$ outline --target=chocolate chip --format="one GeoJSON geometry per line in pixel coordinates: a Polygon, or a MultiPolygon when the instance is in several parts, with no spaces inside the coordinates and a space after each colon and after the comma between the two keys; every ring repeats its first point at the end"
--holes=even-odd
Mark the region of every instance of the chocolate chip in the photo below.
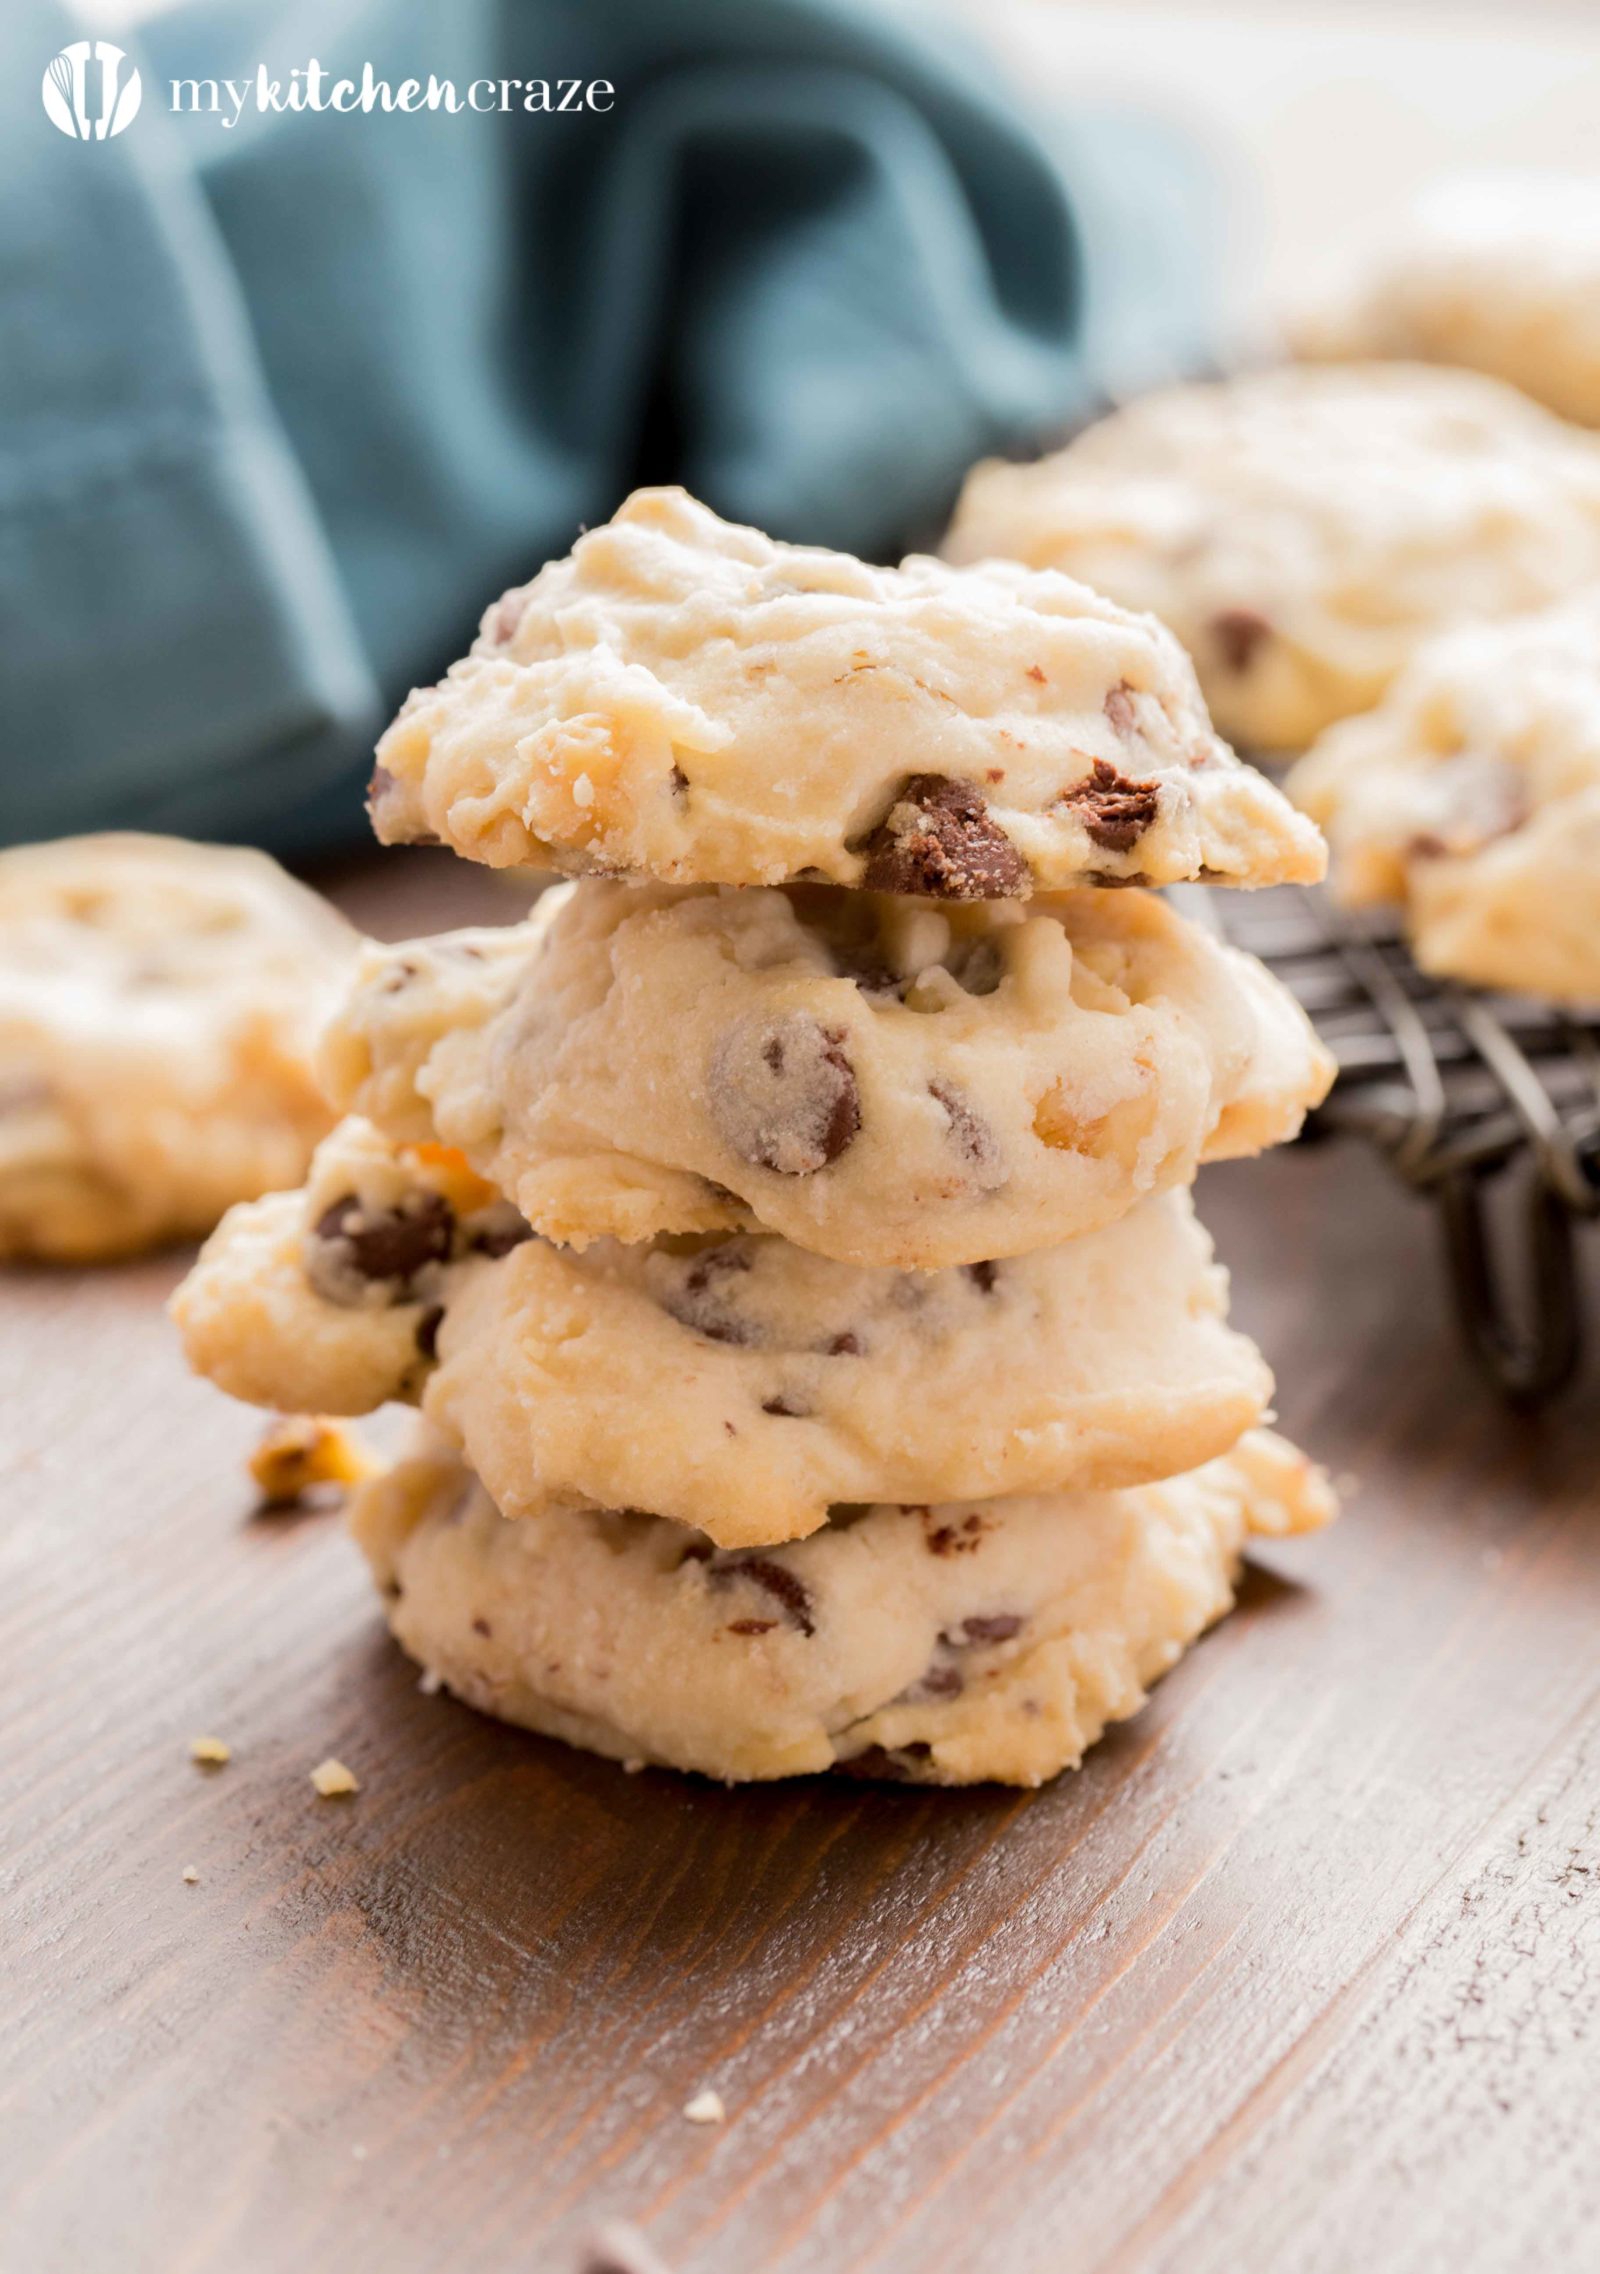
{"type": "Polygon", "coordinates": [[[860,1340],[854,1333],[846,1331],[835,1335],[825,1346],[824,1354],[857,1356],[861,1355],[862,1347],[860,1340]]]}
{"type": "Polygon", "coordinates": [[[367,1207],[355,1193],[346,1194],[326,1209],[315,1225],[308,1256],[308,1273],[314,1287],[329,1300],[348,1305],[361,1303],[370,1285],[390,1285],[392,1303],[411,1299],[418,1276],[429,1266],[449,1259],[455,1226],[454,1210],[439,1192],[417,1186],[392,1207],[367,1207]]]}
{"type": "Polygon", "coordinates": [[[930,1553],[943,1558],[978,1552],[989,1525],[975,1510],[958,1522],[934,1523],[932,1509],[922,1508],[915,1511],[923,1519],[924,1543],[930,1553]]]}
{"type": "Polygon", "coordinates": [[[475,1615],[470,1623],[473,1632],[483,1638],[488,1639],[492,1638],[492,1628],[489,1620],[481,1615],[475,1615]]]}
{"type": "Polygon", "coordinates": [[[958,1668],[949,1665],[931,1664],[914,1688],[916,1694],[923,1697],[953,1697],[962,1693],[965,1685],[963,1676],[958,1668]]]}
{"type": "Polygon", "coordinates": [[[1272,635],[1272,626],[1267,618],[1252,608],[1239,607],[1221,611],[1210,619],[1209,632],[1227,670],[1239,675],[1248,670],[1260,645],[1272,635]]]}
{"type": "Polygon", "coordinates": [[[1029,884],[1028,864],[1011,840],[990,817],[983,794],[972,783],[929,773],[908,778],[885,818],[859,848],[866,858],[862,883],[870,890],[968,901],[1023,896],[1029,884]]]}
{"type": "Polygon", "coordinates": [[[708,1577],[721,1585],[737,1577],[745,1579],[772,1596],[801,1634],[810,1638],[815,1632],[813,1599],[810,1591],[793,1571],[765,1556],[727,1555],[717,1554],[708,1563],[708,1577]]]}
{"type": "Polygon", "coordinates": [[[383,809],[399,786],[395,778],[381,764],[376,766],[369,780],[367,792],[367,811],[375,831],[383,842],[394,845],[438,846],[441,841],[435,833],[423,830],[402,835],[385,817],[383,809]]]}
{"type": "Polygon", "coordinates": [[[962,1159],[973,1172],[974,1181],[986,1189],[992,1189],[1004,1180],[1004,1165],[999,1145],[987,1123],[977,1114],[964,1095],[954,1084],[939,1078],[929,1083],[929,1091],[947,1115],[950,1139],[962,1159]]]}
{"type": "Polygon", "coordinates": [[[712,1121],[725,1142],[740,1158],[781,1175],[814,1174],[838,1158],[860,1132],[861,1112],[858,1084],[839,1029],[826,1028],[804,1011],[790,1010],[772,1016],[755,1012],[739,1020],[720,1038],[707,1071],[707,1103],[712,1121]]]}
{"type": "Polygon", "coordinates": [[[463,1228],[468,1250],[491,1259],[499,1259],[533,1238],[531,1227],[509,1203],[502,1203],[469,1220],[463,1228]]]}
{"type": "Polygon", "coordinates": [[[739,1239],[732,1239],[702,1251],[689,1264],[678,1284],[664,1289],[659,1300],[670,1316],[711,1341],[735,1345],[749,1345],[760,1339],[754,1323],[742,1319],[729,1307],[730,1283],[748,1274],[753,1265],[748,1247],[739,1239]]]}
{"type": "Polygon", "coordinates": [[[914,1781],[917,1765],[931,1758],[931,1745],[924,1741],[913,1741],[891,1752],[879,1745],[869,1745],[848,1758],[834,1761],[832,1773],[856,1779],[891,1781],[914,1781]]]}
{"type": "Polygon", "coordinates": [[[1134,733],[1136,721],[1133,699],[1135,691],[1125,679],[1107,692],[1104,702],[1104,711],[1114,730],[1120,735],[1125,737],[1134,733]]]}
{"type": "Polygon", "coordinates": [[[792,1391],[780,1393],[764,1401],[760,1410],[773,1417],[808,1418],[814,1414],[815,1408],[798,1393],[792,1391]]]}
{"type": "Polygon", "coordinates": [[[523,591],[513,591],[503,595],[496,604],[492,614],[489,629],[490,637],[496,645],[506,645],[512,640],[523,616],[527,602],[527,594],[523,591]]]}
{"type": "Polygon", "coordinates": [[[1022,1616],[1009,1613],[967,1618],[959,1627],[945,1631],[941,1638],[947,1647],[955,1649],[994,1644],[1013,1639],[1026,1623],[1022,1616]]]}
{"type": "Polygon", "coordinates": [[[1061,804],[1081,811],[1085,831],[1093,842],[1110,851],[1126,853],[1158,818],[1159,794],[1157,783],[1131,781],[1104,759],[1095,759],[1090,774],[1063,794],[1061,804]]]}
{"type": "Polygon", "coordinates": [[[968,1278],[982,1293],[987,1294],[993,1291],[998,1276],[999,1264],[992,1260],[981,1260],[963,1267],[968,1278]]]}
{"type": "Polygon", "coordinates": [[[674,802],[686,802],[689,788],[688,779],[679,765],[675,763],[669,771],[668,781],[669,789],[674,802]]]}
{"type": "Polygon", "coordinates": [[[774,1631],[779,1622],[771,1619],[746,1618],[729,1622],[725,1631],[735,1634],[747,1636],[756,1636],[774,1631]]]}

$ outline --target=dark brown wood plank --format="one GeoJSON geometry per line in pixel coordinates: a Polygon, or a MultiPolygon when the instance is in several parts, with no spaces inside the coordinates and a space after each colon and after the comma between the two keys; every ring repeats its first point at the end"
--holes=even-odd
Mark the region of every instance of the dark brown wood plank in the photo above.
{"type": "MultiPolygon", "coordinates": [[[[728,1792],[654,1771],[636,1777],[418,1695],[335,1520],[252,1516],[241,1463],[259,1422],[184,1375],[160,1308],[181,1258],[95,1275],[19,1274],[1,1290],[0,1596],[8,1739],[0,1763],[0,1927],[8,1960],[0,2083],[0,2265],[88,2274],[568,2269],[598,2218],[633,2219],[681,2274],[941,2274],[958,2269],[1523,2268],[1591,2263],[1600,2248],[1593,2124],[1600,1853],[1595,1833],[1600,1556],[1594,1380],[1539,1424],[1502,1413],[1455,1350],[1426,1214],[1359,1151],[1304,1149],[1203,1179],[1202,1204],[1236,1273],[1237,1309],[1278,1363],[1284,1425],[1359,1486],[1334,1533],[1264,1553],[1240,1609],[1076,1775],[1035,1796],[799,1785],[728,1792]],[[354,1801],[317,1801],[307,1776],[332,1751],[363,1779],[354,1801]],[[680,2108],[705,2083],[727,2102],[724,2126],[690,2126],[680,2108]],[[186,1743],[209,1730],[235,1746],[227,1769],[195,1769],[186,1743]]],[[[340,896],[383,931],[516,914],[520,889],[417,854],[340,880],[340,896]]]]}

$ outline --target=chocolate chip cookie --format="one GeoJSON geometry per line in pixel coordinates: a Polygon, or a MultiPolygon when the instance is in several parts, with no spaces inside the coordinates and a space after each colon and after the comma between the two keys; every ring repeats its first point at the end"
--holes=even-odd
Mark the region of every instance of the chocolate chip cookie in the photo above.
{"type": "Polygon", "coordinates": [[[302,1178],[313,1146],[332,1121],[310,1074],[311,1044],[349,969],[357,937],[333,910],[257,852],[130,834],[107,833],[0,852],[0,1257],[89,1262],[208,1231],[232,1202],[302,1178]]]}
{"type": "Polygon", "coordinates": [[[942,1785],[994,1780],[1030,1787],[1077,1763],[1108,1723],[1136,1713],[1150,1686],[1228,1607],[1245,1537],[1310,1530],[1333,1513],[1326,1481],[1284,1441],[1257,1430],[1225,1457],[1186,1475],[1120,1492],[841,1509],[808,1540],[755,1553],[724,1553],[706,1535],[633,1511],[549,1503],[537,1517],[506,1518],[456,1454],[430,1442],[358,1493],[351,1518],[402,1646],[456,1694],[481,1710],[613,1758],[659,1763],[735,1782],[823,1771],[942,1785]]]}
{"type": "Polygon", "coordinates": [[[473,649],[438,686],[415,691],[380,743],[370,809],[383,842],[442,841],[474,861],[699,883],[773,885],[799,878],[954,901],[1018,898],[1090,879],[1168,881],[1205,876],[1248,886],[1320,875],[1324,856],[1314,830],[1214,736],[1186,657],[1157,625],[1063,576],[996,561],[961,570],[924,558],[887,570],[727,524],[679,490],[647,490],[486,614],[473,649]]]}
{"type": "Polygon", "coordinates": [[[192,1364],[233,1394],[278,1409],[354,1413],[391,1399],[419,1401],[481,1473],[507,1515],[538,1514],[554,1497],[647,1509],[701,1529],[722,1546],[762,1545],[812,1532],[840,1502],[966,1497],[1129,1484],[1188,1468],[1224,1449],[1264,1412],[1272,1381],[1252,1343],[1226,1326],[1226,1280],[1183,1192],[1153,1198],[1112,1226],[1050,1250],[931,1273],[847,1267],[766,1235],[737,1234],[627,1246],[602,1241],[578,1255],[521,1233],[520,1220],[440,1149],[391,1148],[353,1122],[322,1149],[307,1193],[275,1196],[231,1212],[173,1304],[192,1364]]]}
{"type": "Polygon", "coordinates": [[[1386,232],[1383,244],[1342,290],[1293,324],[1296,351],[1311,358],[1405,358],[1471,368],[1507,380],[1564,417],[1590,427],[1600,426],[1600,185],[1593,177],[1505,173],[1451,178],[1434,186],[1386,232]]]}
{"type": "Polygon", "coordinates": [[[1153,610],[1189,648],[1218,728],[1252,750],[1298,752],[1331,722],[1372,706],[1423,639],[1454,623],[1540,607],[1600,574],[1600,440],[1560,421],[1496,379],[1420,365],[1373,364],[1282,369],[1156,393],[1113,414],[1040,465],[983,465],[970,476],[946,547],[951,558],[968,562],[999,554],[1080,576],[1128,606],[1153,610]]]}
{"type": "Polygon", "coordinates": [[[529,1234],[525,1223],[459,1157],[438,1146],[395,1148],[370,1127],[353,1120],[342,1123],[317,1151],[305,1189],[276,1193],[230,1209],[171,1302],[190,1364],[235,1397],[281,1411],[360,1414],[392,1400],[415,1400],[434,1361],[444,1305],[471,1272],[493,1263],[529,1234]]]}
{"type": "Polygon", "coordinates": [[[1288,786],[1327,829],[1335,853],[1334,890],[1349,905],[1393,902],[1402,906],[1418,963],[1431,971],[1482,985],[1600,1004],[1600,587],[1561,607],[1507,622],[1444,634],[1421,650],[1378,709],[1330,730],[1294,770],[1288,786]]]}
{"type": "Polygon", "coordinates": [[[546,1234],[567,1243],[757,1226],[841,1261],[928,1269],[1015,1255],[1112,1222],[1146,1194],[1190,1179],[1198,1161],[1255,1150],[1293,1135],[1333,1071],[1299,1007],[1263,969],[1146,893],[1084,889],[1017,904],[950,906],[810,886],[736,892],[586,882],[549,893],[526,924],[369,951],[319,1060],[330,1095],[401,1139],[455,1145],[546,1234]]]}

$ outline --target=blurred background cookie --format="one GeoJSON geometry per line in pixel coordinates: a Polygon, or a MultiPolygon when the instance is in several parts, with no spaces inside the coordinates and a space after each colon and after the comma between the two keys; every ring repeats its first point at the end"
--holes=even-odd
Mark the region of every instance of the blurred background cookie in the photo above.
{"type": "Polygon", "coordinates": [[[230,1203],[298,1180],[331,1118],[309,1071],[313,1041],[352,964],[357,935],[328,905],[256,851],[110,833],[0,852],[0,1256],[86,1262],[209,1231],[230,1203]]]}
{"type": "Polygon", "coordinates": [[[1352,907],[1390,902],[1402,907],[1417,959],[1424,969],[1486,986],[1542,994],[1571,1002],[1600,1002],[1600,586],[1561,607],[1496,624],[1467,626],[1423,646],[1378,708],[1332,728],[1292,771],[1287,786],[1327,832],[1334,854],[1333,890],[1352,907]]]}
{"type": "Polygon", "coordinates": [[[1290,322],[1296,352],[1309,358],[1401,358],[1474,368],[1509,381],[1562,416],[1587,426],[1600,426],[1600,178],[1504,172],[1451,178],[1430,186],[1340,290],[1290,322]]]}
{"type": "Polygon", "coordinates": [[[1424,637],[1453,623],[1541,606],[1600,573],[1600,441],[1548,414],[1512,388],[1483,376],[1420,365],[1373,364],[1278,369],[1148,395],[1090,428],[1063,451],[1034,465],[980,465],[968,479],[945,549],[959,562],[999,555],[1065,571],[1166,622],[1190,652],[1219,730],[1256,752],[1299,751],[1332,721],[1371,706],[1424,637]]]}

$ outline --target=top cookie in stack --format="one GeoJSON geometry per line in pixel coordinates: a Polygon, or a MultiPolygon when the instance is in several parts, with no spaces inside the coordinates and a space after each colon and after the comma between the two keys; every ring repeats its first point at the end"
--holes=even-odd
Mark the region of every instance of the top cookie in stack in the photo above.
{"type": "Polygon", "coordinates": [[[437,1438],[361,1499],[355,1519],[403,1643],[472,1703],[605,1752],[743,1778],[838,1766],[934,1781],[1037,1780],[1070,1763],[1226,1605],[1243,1536],[1323,1521],[1328,1499],[1305,1461],[1257,1429],[1272,1383],[1256,1351],[1225,1323],[1225,1285],[1184,1191],[1200,1162],[1290,1137],[1331,1072],[1302,1015],[1262,969],[1145,894],[1092,888],[1184,876],[1258,884],[1320,871],[1317,832],[1213,737],[1184,655],[1168,634],[1056,575],[919,562],[888,572],[727,527],[679,493],[648,493],[488,615],[475,653],[408,706],[381,746],[374,805],[381,835],[583,872],[520,925],[371,951],[321,1054],[329,1098],[351,1116],[322,1149],[306,1189],[234,1212],[177,1300],[192,1358],[225,1387],[260,1402],[356,1411],[391,1397],[420,1403],[437,1438]]]}
{"type": "Polygon", "coordinates": [[[1004,900],[1090,882],[1168,884],[1192,878],[1252,887],[1321,877],[1326,856],[1317,830],[1214,735],[1189,660],[1170,634],[1065,576],[993,559],[962,570],[920,557],[888,570],[728,525],[679,490],[634,495],[611,522],[487,611],[472,650],[437,687],[415,692],[379,745],[371,813],[383,843],[438,842],[486,864],[741,887],[811,881],[948,900],[1004,900]]]}

